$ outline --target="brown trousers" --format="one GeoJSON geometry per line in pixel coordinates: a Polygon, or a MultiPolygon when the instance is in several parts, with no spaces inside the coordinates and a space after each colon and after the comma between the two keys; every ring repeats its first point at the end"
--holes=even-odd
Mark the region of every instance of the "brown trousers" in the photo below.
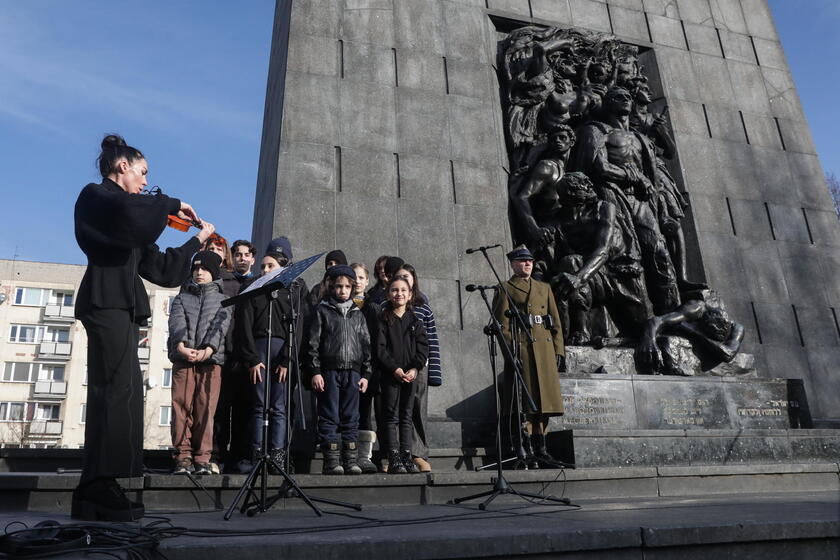
{"type": "Polygon", "coordinates": [[[171,390],[173,411],[171,430],[175,459],[187,458],[192,456],[195,462],[208,462],[211,456],[213,441],[213,420],[218,400],[221,382],[221,366],[212,363],[198,364],[176,363],[173,368],[173,377],[171,390]]]}

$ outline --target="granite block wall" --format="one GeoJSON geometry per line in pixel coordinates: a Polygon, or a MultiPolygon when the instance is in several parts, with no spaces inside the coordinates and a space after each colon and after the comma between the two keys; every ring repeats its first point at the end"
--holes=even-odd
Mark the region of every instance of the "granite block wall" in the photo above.
{"type": "MultiPolygon", "coordinates": [[[[833,214],[814,146],[765,0],[278,0],[270,69],[253,233],[259,247],[274,235],[288,234],[298,257],[342,247],[350,259],[372,264],[380,254],[398,254],[415,265],[438,317],[443,342],[444,387],[430,389],[430,417],[469,424],[492,407],[487,354],[481,330],[487,315],[478,296],[462,291],[467,283],[492,283],[493,277],[480,255],[464,255],[467,247],[499,243],[511,247],[507,213],[507,158],[495,66],[498,41],[509,28],[528,23],[578,27],[612,33],[645,49],[654,88],[669,106],[679,150],[680,182],[692,202],[689,243],[699,252],[691,266],[724,295],[733,315],[748,328],[745,349],[756,354],[760,374],[769,377],[803,377],[815,418],[840,421],[840,256],[840,226],[833,214]]],[[[459,446],[466,431],[440,421],[432,432],[436,446],[459,446]]],[[[501,250],[493,252],[499,273],[508,276],[501,250]]],[[[306,275],[310,284],[320,279],[320,268],[306,275]]]]}

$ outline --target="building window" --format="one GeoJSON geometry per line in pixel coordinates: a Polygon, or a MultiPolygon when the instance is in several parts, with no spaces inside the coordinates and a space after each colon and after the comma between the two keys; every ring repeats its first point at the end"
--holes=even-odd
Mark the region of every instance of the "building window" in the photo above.
{"type": "Polygon", "coordinates": [[[53,365],[23,362],[6,362],[3,370],[2,381],[7,382],[35,382],[36,380],[45,381],[64,381],[65,375],[65,366],[61,365],[53,365]]]}
{"type": "Polygon", "coordinates": [[[6,362],[3,373],[3,382],[29,382],[33,381],[32,370],[33,363],[10,362],[6,362]]]}
{"type": "Polygon", "coordinates": [[[69,306],[73,305],[73,292],[57,291],[52,291],[49,297],[49,305],[69,306]]]}
{"type": "Polygon", "coordinates": [[[161,386],[163,388],[172,388],[172,371],[169,367],[163,370],[161,386]]]}
{"type": "Polygon", "coordinates": [[[65,377],[65,366],[59,365],[51,365],[41,364],[38,376],[38,380],[57,381],[64,381],[65,377]]]}
{"type": "Polygon", "coordinates": [[[30,306],[44,306],[46,303],[49,296],[50,290],[48,289],[25,287],[20,287],[16,289],[15,298],[15,305],[30,306]]]}
{"type": "Polygon", "coordinates": [[[171,425],[171,420],[172,406],[161,406],[159,414],[159,425],[163,426],[167,426],[171,425]]]}
{"type": "Polygon", "coordinates": [[[30,325],[12,324],[10,328],[9,342],[24,343],[40,343],[43,339],[46,331],[46,327],[37,325],[30,325]]]}
{"type": "Polygon", "coordinates": [[[83,382],[83,386],[87,386],[88,384],[88,370],[87,366],[85,366],[83,382]]]}
{"type": "Polygon", "coordinates": [[[139,329],[139,333],[138,348],[149,348],[149,330],[146,328],[139,329]]]}
{"type": "Polygon", "coordinates": [[[60,404],[54,404],[36,403],[34,418],[35,420],[46,421],[55,421],[60,419],[60,404]]]}
{"type": "Polygon", "coordinates": [[[19,422],[28,419],[27,410],[29,408],[25,402],[0,402],[0,421],[19,422]]]}
{"type": "Polygon", "coordinates": [[[81,424],[85,424],[86,420],[86,403],[82,403],[81,406],[80,415],[80,419],[79,423],[81,424]]]}
{"type": "Polygon", "coordinates": [[[9,342],[22,343],[63,342],[69,342],[70,332],[70,328],[52,328],[40,325],[11,324],[10,329],[9,342]]]}

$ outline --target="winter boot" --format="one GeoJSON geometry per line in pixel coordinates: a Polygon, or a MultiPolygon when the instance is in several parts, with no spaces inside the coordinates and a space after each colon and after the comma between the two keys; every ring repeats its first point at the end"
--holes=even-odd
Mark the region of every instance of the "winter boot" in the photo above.
{"type": "Polygon", "coordinates": [[[352,475],[357,475],[362,473],[362,469],[358,463],[358,449],[356,441],[345,441],[343,444],[341,456],[342,456],[342,465],[345,474],[352,475]]]}
{"type": "Polygon", "coordinates": [[[273,475],[279,475],[280,471],[274,466],[275,464],[281,469],[286,469],[286,450],[283,448],[275,448],[270,450],[268,456],[271,461],[268,466],[269,473],[273,475]]]}
{"type": "Polygon", "coordinates": [[[388,451],[388,474],[406,474],[407,472],[405,467],[401,459],[401,453],[397,450],[393,449],[388,451]]]}
{"type": "Polygon", "coordinates": [[[404,450],[399,453],[400,462],[401,461],[406,473],[411,474],[415,474],[420,472],[418,466],[414,462],[410,450],[404,450]]]}
{"type": "Polygon", "coordinates": [[[358,433],[358,464],[364,474],[371,474],[377,472],[377,466],[371,461],[373,445],[376,440],[376,432],[364,430],[360,430],[358,433]]]}
{"type": "Polygon", "coordinates": [[[322,473],[326,475],[340,475],[345,473],[340,461],[341,457],[341,451],[338,443],[322,443],[323,465],[322,473]]]}

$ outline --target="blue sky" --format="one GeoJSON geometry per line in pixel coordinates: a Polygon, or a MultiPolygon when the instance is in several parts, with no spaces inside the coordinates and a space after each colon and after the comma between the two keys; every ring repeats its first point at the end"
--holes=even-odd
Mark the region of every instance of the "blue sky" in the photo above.
{"type": "MultiPolygon", "coordinates": [[[[150,164],[150,182],[192,204],[229,239],[250,236],[274,4],[274,0],[252,0],[238,4],[203,0],[112,2],[85,0],[7,0],[0,11],[0,253],[0,258],[85,263],[73,237],[72,208],[79,190],[85,183],[100,180],[94,164],[103,133],[116,131],[146,154],[150,164]]],[[[840,104],[836,104],[836,62],[840,57],[840,3],[835,0],[769,0],[824,168],[840,173],[840,143],[835,130],[840,120],[840,104]]],[[[161,238],[161,245],[180,244],[186,235],[172,231],[161,238]]]]}

